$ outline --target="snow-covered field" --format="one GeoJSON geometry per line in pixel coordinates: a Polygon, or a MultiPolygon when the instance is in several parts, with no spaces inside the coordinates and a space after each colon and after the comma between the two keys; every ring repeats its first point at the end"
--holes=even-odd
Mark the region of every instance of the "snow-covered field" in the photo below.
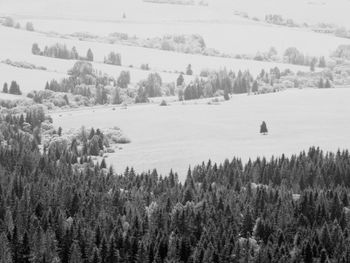
{"type": "Polygon", "coordinates": [[[312,24],[325,23],[332,23],[340,26],[344,26],[348,27],[350,23],[350,18],[348,14],[350,7],[350,1],[346,0],[263,0],[265,1],[257,0],[218,0],[220,1],[213,0],[212,4],[220,6],[226,9],[233,9],[246,12],[252,17],[256,16],[263,19],[266,14],[280,14],[287,18],[291,18],[298,23],[302,23],[304,22],[312,24]]]}
{"type": "Polygon", "coordinates": [[[9,100],[11,101],[16,100],[23,99],[23,97],[19,95],[14,95],[6,93],[0,93],[0,100],[9,100]]]}
{"type": "Polygon", "coordinates": [[[278,155],[284,153],[288,154],[297,153],[314,145],[319,146],[326,150],[336,150],[340,148],[350,148],[350,124],[349,120],[350,108],[348,101],[350,94],[350,89],[333,89],[329,90],[307,89],[302,90],[294,89],[283,92],[256,96],[236,95],[231,100],[220,105],[194,104],[188,101],[185,106],[180,103],[165,107],[154,105],[131,106],[126,110],[118,108],[114,111],[107,109],[84,110],[52,114],[56,127],[60,126],[64,129],[80,127],[81,125],[98,127],[119,126],[131,140],[131,144],[123,145],[123,149],[113,154],[109,154],[108,161],[118,172],[122,172],[126,166],[133,166],[138,172],[156,167],[162,174],[166,174],[172,169],[179,172],[180,179],[184,179],[189,165],[195,165],[209,159],[220,162],[227,158],[238,156],[246,160],[250,157],[278,155]],[[259,126],[264,119],[268,125],[269,135],[265,136],[259,134],[259,126]]]}
{"type": "MultiPolygon", "coordinates": [[[[32,55],[31,48],[33,43],[38,43],[42,49],[47,45],[49,46],[58,43],[66,44],[69,49],[75,46],[81,55],[85,55],[88,49],[91,48],[94,54],[95,61],[94,66],[97,70],[115,77],[119,75],[122,70],[129,70],[131,75],[131,81],[135,83],[147,77],[150,72],[137,69],[129,68],[130,65],[137,68],[142,64],[148,63],[152,70],[159,71],[164,82],[174,82],[178,76],[178,73],[166,73],[162,71],[185,71],[188,64],[191,64],[195,74],[199,74],[202,69],[221,69],[225,67],[236,71],[249,69],[252,74],[256,75],[263,69],[268,70],[273,67],[277,66],[282,70],[288,68],[294,71],[302,70],[307,71],[307,67],[286,64],[234,59],[177,53],[145,48],[92,42],[50,37],[40,33],[14,29],[0,26],[0,35],[4,36],[0,42],[0,60],[10,59],[14,61],[23,61],[31,63],[37,66],[44,66],[50,71],[57,72],[64,76],[76,61],[70,60],[66,60],[32,55]],[[123,67],[103,64],[102,62],[105,56],[112,51],[119,52],[122,56],[122,61],[123,67]]],[[[189,82],[193,77],[186,77],[189,82]]],[[[32,70],[26,70],[30,75],[32,70]]]]}
{"type": "Polygon", "coordinates": [[[289,28],[261,23],[243,21],[225,22],[202,23],[190,22],[167,22],[163,23],[145,22],[101,22],[62,20],[32,20],[37,29],[46,32],[53,31],[65,34],[69,34],[77,32],[88,32],[100,36],[107,36],[111,33],[116,32],[126,33],[144,38],[164,35],[169,34],[200,34],[204,39],[207,47],[214,48],[223,52],[237,54],[250,54],[254,55],[258,52],[267,52],[271,47],[275,47],[279,54],[283,55],[284,51],[289,47],[296,47],[304,53],[311,56],[328,56],[335,50],[338,45],[350,43],[350,40],[338,38],[334,36],[317,33],[305,29],[289,28]]]}
{"type": "MultiPolygon", "coordinates": [[[[2,92],[3,83],[7,82],[9,86],[12,80],[16,81],[20,86],[22,93],[25,94],[31,91],[36,90],[40,90],[44,89],[47,81],[51,81],[53,79],[61,79],[66,75],[59,73],[40,70],[32,70],[15,67],[0,63],[0,88],[2,92]]],[[[0,99],[5,99],[5,94],[0,93],[0,99]]],[[[19,98],[18,95],[14,97],[19,98]]]]}
{"type": "MultiPolygon", "coordinates": [[[[235,4],[227,0],[210,1],[209,7],[195,6],[188,6],[144,3],[140,0],[102,0],[97,2],[78,0],[74,1],[62,0],[34,0],[30,2],[23,0],[0,0],[0,15],[11,15],[24,26],[27,21],[33,21],[36,29],[40,31],[51,32],[69,33],[85,31],[101,36],[105,36],[113,32],[122,32],[143,37],[160,36],[166,34],[190,34],[197,33],[203,36],[208,47],[215,48],[224,52],[236,54],[255,54],[259,51],[266,52],[271,46],[276,47],[280,56],[289,46],[294,46],[309,55],[323,55],[327,56],[340,44],[350,44],[350,40],[338,38],[328,35],[320,34],[300,29],[294,29],[250,21],[234,15],[234,10],[240,10],[250,6],[254,12],[256,6],[262,6],[258,2],[247,6],[239,0],[234,0],[235,4]],[[127,19],[122,19],[122,13],[126,13],[127,19]]],[[[258,74],[262,69],[268,70],[276,65],[282,70],[288,68],[294,71],[309,70],[305,67],[283,64],[183,54],[144,48],[74,40],[47,36],[46,34],[13,29],[0,26],[0,60],[9,59],[16,61],[23,61],[47,68],[50,73],[38,72],[16,68],[10,69],[6,66],[5,74],[0,74],[0,81],[6,81],[10,78],[18,80],[23,90],[42,89],[44,83],[52,78],[63,78],[75,62],[31,55],[31,45],[36,42],[43,49],[45,45],[51,45],[57,43],[65,43],[69,49],[75,46],[81,55],[85,55],[89,47],[93,50],[95,60],[94,67],[101,72],[117,77],[122,70],[130,70],[131,82],[136,83],[148,76],[149,72],[138,69],[141,64],[148,63],[152,70],[160,72],[164,82],[174,82],[178,76],[177,72],[184,71],[187,65],[191,63],[195,74],[199,74],[202,69],[220,69],[225,67],[236,71],[248,69],[254,75],[258,74]],[[101,63],[106,55],[113,50],[122,54],[122,67],[107,65],[101,63]]],[[[306,5],[305,0],[299,0],[293,5],[296,7],[306,5]]],[[[266,0],[268,6],[276,0],[266,0]]],[[[193,77],[185,77],[187,82],[191,81],[193,77]]],[[[284,0],[287,6],[291,1],[284,0]]]]}
{"type": "Polygon", "coordinates": [[[166,34],[199,34],[203,36],[208,47],[217,49],[224,52],[236,54],[255,54],[259,51],[266,52],[271,47],[275,47],[281,56],[288,47],[294,46],[309,56],[327,56],[341,44],[350,44],[350,40],[338,38],[334,36],[316,33],[305,29],[301,29],[282,27],[259,22],[250,21],[234,15],[234,11],[245,11],[252,17],[256,16],[263,20],[266,14],[281,14],[300,23],[304,22],[315,23],[326,21],[346,26],[350,23],[349,17],[345,11],[350,9],[350,2],[345,0],[323,1],[317,0],[313,1],[301,0],[283,0],[285,4],[278,4],[281,0],[266,0],[262,1],[252,0],[211,0],[209,7],[195,6],[184,6],[161,4],[145,3],[140,0],[121,0],[117,1],[103,0],[97,2],[91,1],[60,1],[60,9],[53,8],[58,0],[35,0],[29,4],[22,0],[2,0],[4,4],[0,5],[0,14],[14,14],[23,25],[28,21],[32,21],[36,29],[48,32],[53,31],[61,33],[88,32],[101,36],[105,36],[114,32],[122,32],[143,37],[160,36],[166,34]],[[128,16],[125,20],[121,19],[123,12],[128,16]],[[42,8],[35,8],[36,4],[42,8]]]}
{"type": "Polygon", "coordinates": [[[344,26],[350,24],[350,19],[347,12],[350,8],[350,2],[347,0],[208,0],[209,7],[192,6],[170,5],[164,4],[158,5],[149,3],[145,3],[141,0],[102,0],[98,1],[84,0],[16,0],[0,0],[0,14],[10,14],[30,17],[49,18],[80,19],[91,20],[120,21],[124,12],[126,15],[127,19],[134,21],[179,21],[184,20],[188,21],[209,20],[237,20],[232,15],[232,10],[243,11],[247,12],[251,16],[256,16],[262,18],[267,14],[280,14],[284,16],[289,17],[299,22],[316,23],[324,22],[335,23],[344,26]]]}

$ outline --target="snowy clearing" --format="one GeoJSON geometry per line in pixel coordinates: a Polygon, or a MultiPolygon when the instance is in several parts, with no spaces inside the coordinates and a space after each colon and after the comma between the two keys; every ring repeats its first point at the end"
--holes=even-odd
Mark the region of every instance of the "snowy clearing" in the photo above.
{"type": "Polygon", "coordinates": [[[157,167],[158,171],[166,175],[172,168],[179,173],[180,179],[184,179],[189,165],[196,165],[209,158],[220,163],[226,158],[238,156],[246,160],[250,157],[297,153],[313,145],[321,147],[325,150],[336,150],[340,148],[350,148],[348,137],[350,133],[350,125],[348,121],[350,110],[348,99],[350,95],[350,89],[332,89],[328,90],[310,89],[299,90],[294,89],[282,92],[256,96],[236,95],[229,102],[224,102],[219,105],[209,105],[201,103],[187,102],[185,106],[180,103],[175,103],[167,107],[161,107],[157,105],[140,105],[130,106],[127,110],[118,108],[114,111],[110,109],[100,109],[75,111],[52,114],[55,126],[60,126],[64,129],[75,128],[83,125],[99,127],[118,126],[131,138],[132,144],[124,145],[122,150],[110,155],[107,160],[118,172],[122,172],[126,166],[133,166],[139,172],[157,167]],[[270,132],[266,137],[259,134],[259,126],[264,119],[270,132]]]}

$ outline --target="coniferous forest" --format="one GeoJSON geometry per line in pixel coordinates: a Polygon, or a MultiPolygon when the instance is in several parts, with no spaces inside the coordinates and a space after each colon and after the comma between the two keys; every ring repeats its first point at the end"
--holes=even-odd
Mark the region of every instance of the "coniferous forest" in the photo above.
{"type": "MultiPolygon", "coordinates": [[[[132,168],[126,168],[124,174],[115,174],[112,167],[107,168],[105,163],[93,162],[90,157],[76,157],[72,146],[55,154],[49,154],[38,146],[36,129],[23,131],[21,118],[15,115],[1,116],[0,127],[0,263],[54,262],[73,263],[148,262],[152,263],[171,262],[350,262],[349,203],[350,171],[350,155],[348,151],[339,151],[335,153],[326,153],[317,148],[311,148],[307,151],[290,157],[282,156],[268,160],[261,158],[243,163],[237,157],[219,164],[208,161],[188,170],[187,179],[183,183],[179,181],[176,173],[171,172],[166,176],[159,175],[155,170],[137,175],[132,168]]],[[[32,115],[32,127],[39,126],[43,116],[32,115]]]]}

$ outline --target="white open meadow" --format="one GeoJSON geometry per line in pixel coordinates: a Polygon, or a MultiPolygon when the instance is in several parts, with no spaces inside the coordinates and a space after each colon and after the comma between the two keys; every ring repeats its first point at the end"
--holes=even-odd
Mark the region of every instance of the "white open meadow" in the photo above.
{"type": "Polygon", "coordinates": [[[246,160],[251,157],[264,156],[268,158],[273,155],[297,153],[314,145],[320,146],[325,150],[334,150],[350,147],[350,124],[349,120],[350,106],[348,99],[350,95],[350,89],[333,89],[329,90],[309,89],[293,89],[282,92],[256,96],[236,95],[229,101],[214,105],[191,101],[184,104],[178,103],[163,107],[156,104],[131,106],[126,109],[117,108],[114,112],[111,108],[105,109],[89,109],[77,111],[63,112],[52,114],[55,126],[65,129],[78,128],[83,125],[87,127],[104,127],[119,126],[131,140],[131,144],[121,145],[123,149],[109,155],[107,159],[108,164],[112,164],[117,172],[123,172],[127,166],[132,166],[139,172],[155,168],[165,176],[172,169],[178,172],[180,179],[184,180],[189,165],[195,165],[210,158],[214,161],[221,162],[226,158],[238,156],[246,160]],[[264,136],[259,133],[259,127],[262,121],[266,121],[269,134],[264,136]]]}
{"type": "Polygon", "coordinates": [[[326,21],[341,26],[347,26],[349,22],[349,17],[345,11],[350,9],[350,2],[345,0],[323,1],[318,0],[314,1],[300,0],[295,1],[283,0],[284,4],[278,4],[279,0],[258,1],[254,0],[210,0],[208,6],[192,6],[146,3],[140,0],[121,0],[84,1],[52,0],[35,0],[30,2],[19,0],[14,1],[4,0],[0,6],[0,13],[13,13],[22,25],[31,20],[37,30],[62,33],[87,32],[101,36],[106,36],[114,32],[121,32],[144,37],[151,37],[169,34],[198,34],[202,35],[208,47],[235,54],[254,54],[258,52],[266,52],[271,47],[275,47],[280,55],[289,47],[294,46],[309,56],[327,56],[341,44],[349,44],[350,40],[335,37],[335,36],[316,33],[304,28],[289,28],[248,20],[234,15],[236,11],[245,12],[251,17],[256,17],[263,21],[266,14],[279,14],[287,18],[293,18],[297,23],[301,24],[305,22],[315,24],[326,21]],[[121,18],[125,12],[126,19],[121,18]],[[330,16],[331,13],[338,16],[330,16]],[[59,5],[59,10],[55,7],[59,5]]]}

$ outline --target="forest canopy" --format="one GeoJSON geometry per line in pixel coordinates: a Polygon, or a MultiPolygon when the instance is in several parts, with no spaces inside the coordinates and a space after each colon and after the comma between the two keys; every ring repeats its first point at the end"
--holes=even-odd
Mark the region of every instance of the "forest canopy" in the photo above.
{"type": "Polygon", "coordinates": [[[55,151],[41,151],[39,147],[41,126],[48,117],[37,107],[23,115],[1,115],[0,124],[0,253],[1,262],[212,262],[349,262],[349,218],[350,156],[348,151],[339,151],[335,153],[326,153],[316,147],[288,158],[283,155],[269,159],[259,158],[244,163],[237,157],[219,164],[208,161],[188,170],[187,179],[181,183],[176,173],[171,172],[164,177],[155,170],[138,174],[131,168],[127,168],[123,174],[115,174],[112,167],[108,168],[104,159],[100,162],[93,161],[89,155],[77,155],[74,145],[68,145],[55,151]]]}

